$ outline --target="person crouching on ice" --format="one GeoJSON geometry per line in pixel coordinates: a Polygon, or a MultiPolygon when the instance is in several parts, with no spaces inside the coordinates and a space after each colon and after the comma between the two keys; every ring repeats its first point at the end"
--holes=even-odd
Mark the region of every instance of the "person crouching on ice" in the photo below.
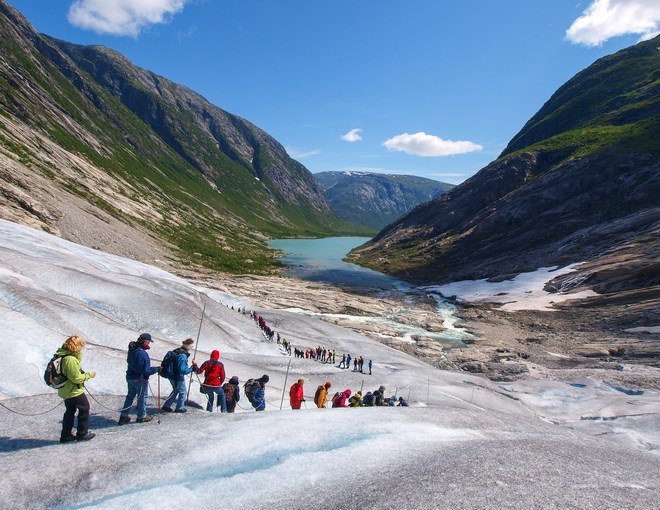
{"type": "Polygon", "coordinates": [[[220,355],[219,350],[213,350],[210,359],[204,362],[196,371],[197,374],[204,373],[205,377],[203,385],[203,389],[208,399],[206,411],[213,412],[214,401],[218,400],[216,406],[219,407],[222,413],[227,412],[227,405],[225,392],[222,386],[225,379],[225,371],[223,363],[219,361],[220,355]]]}
{"type": "Polygon", "coordinates": [[[290,404],[292,409],[297,410],[301,409],[301,403],[305,401],[303,397],[304,397],[304,390],[303,386],[305,381],[305,379],[301,377],[298,381],[291,386],[290,391],[290,404]]]}
{"type": "Polygon", "coordinates": [[[183,341],[181,347],[173,351],[175,357],[172,361],[172,374],[167,376],[172,386],[173,390],[162,407],[162,411],[167,412],[173,412],[171,407],[176,401],[175,413],[184,413],[188,411],[185,409],[186,391],[186,387],[185,376],[197,369],[196,361],[192,359],[192,366],[188,368],[188,360],[194,341],[190,338],[183,341]]]}
{"type": "Polygon", "coordinates": [[[84,373],[81,368],[82,350],[85,345],[85,340],[78,336],[70,336],[56,353],[61,357],[61,372],[67,379],[66,383],[58,391],[58,395],[64,400],[65,408],[62,424],[60,443],[65,443],[73,441],[87,441],[92,439],[97,435],[88,431],[90,404],[84,392],[84,382],[96,376],[96,372],[90,372],[84,373]],[[74,437],[72,431],[76,412],[78,412],[77,433],[74,437]]]}
{"type": "Polygon", "coordinates": [[[350,389],[345,389],[342,393],[338,393],[333,397],[332,406],[334,408],[339,408],[343,407],[345,408],[349,407],[347,402],[352,393],[350,389]]]}

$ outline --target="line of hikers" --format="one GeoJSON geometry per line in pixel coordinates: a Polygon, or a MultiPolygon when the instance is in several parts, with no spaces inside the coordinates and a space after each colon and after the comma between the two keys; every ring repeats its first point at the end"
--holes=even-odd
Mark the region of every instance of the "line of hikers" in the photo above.
{"type": "MultiPolygon", "coordinates": [[[[349,388],[341,392],[336,392],[330,401],[332,408],[351,407],[394,406],[394,405],[409,407],[408,401],[402,397],[397,398],[395,394],[388,398],[385,398],[385,387],[381,386],[373,392],[367,392],[363,397],[360,390],[355,395],[351,396],[352,391],[349,388]]],[[[301,409],[301,404],[306,401],[304,398],[304,386],[305,380],[302,376],[291,387],[289,391],[290,404],[292,409],[297,410],[301,409]]],[[[328,391],[332,386],[332,382],[328,381],[326,383],[317,387],[314,397],[314,402],[317,408],[326,408],[328,401],[328,391]]]]}
{"type": "MultiPolygon", "coordinates": [[[[184,340],[179,348],[167,353],[159,366],[152,366],[148,351],[153,340],[149,333],[141,333],[136,341],[130,342],[128,347],[126,376],[127,392],[117,424],[123,425],[132,421],[129,412],[136,400],[137,423],[152,422],[153,417],[147,414],[147,401],[150,376],[158,374],[170,382],[172,390],[160,410],[167,413],[187,413],[185,406],[187,397],[186,376],[192,373],[204,374],[204,382],[200,384],[200,390],[208,399],[206,410],[212,412],[214,407],[222,412],[232,413],[241,397],[238,376],[233,376],[225,383],[225,370],[218,350],[213,350],[208,360],[199,367],[194,359],[189,366],[190,351],[195,343],[191,338],[184,340]]],[[[84,392],[84,382],[96,376],[96,372],[84,372],[81,367],[82,351],[86,342],[79,336],[71,336],[64,343],[50,362],[46,372],[52,371],[64,379],[60,385],[52,385],[64,401],[65,407],[60,442],[88,441],[96,435],[88,430],[90,404],[84,392]],[[78,413],[77,434],[73,434],[74,419],[78,413]]],[[[384,405],[395,405],[395,396],[385,400],[383,386],[373,393],[369,392],[363,397],[360,392],[351,398],[351,389],[336,393],[332,400],[332,407],[384,405]]],[[[248,379],[243,386],[245,395],[255,411],[264,411],[266,407],[265,389],[270,377],[265,373],[260,378],[248,379]]],[[[303,385],[305,380],[301,378],[290,389],[291,409],[299,409],[304,399],[303,385]]],[[[330,381],[318,387],[314,400],[318,408],[326,407],[327,391],[331,386],[330,381]]],[[[408,406],[407,402],[401,397],[398,404],[408,406]]]]}
{"type": "MultiPolygon", "coordinates": [[[[336,350],[318,346],[317,348],[304,350],[302,349],[294,348],[294,357],[317,360],[321,363],[325,363],[336,364],[336,350]]],[[[274,329],[270,328],[264,318],[251,310],[250,315],[267,338],[272,341],[275,335],[277,336],[277,344],[282,346],[291,357],[291,343],[276,333],[274,329]]],[[[342,359],[337,368],[344,369],[350,369],[352,359],[353,361],[353,371],[358,371],[364,374],[364,366],[365,362],[362,356],[352,358],[350,354],[342,354],[342,359]]],[[[369,375],[372,375],[372,369],[373,365],[372,360],[368,360],[369,375]]],[[[243,308],[243,312],[245,315],[245,309],[243,308]]]]}

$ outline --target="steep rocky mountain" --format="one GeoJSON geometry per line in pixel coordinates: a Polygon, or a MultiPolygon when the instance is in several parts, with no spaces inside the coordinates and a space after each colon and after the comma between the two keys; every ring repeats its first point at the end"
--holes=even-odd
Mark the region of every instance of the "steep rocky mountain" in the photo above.
{"type": "Polygon", "coordinates": [[[541,267],[587,261],[577,274],[554,283],[562,289],[588,285],[602,294],[644,288],[657,292],[660,284],[660,65],[660,36],[599,60],[564,84],[511,141],[500,157],[468,180],[432,201],[421,205],[379,233],[375,239],[352,254],[352,261],[418,282],[430,283],[494,277],[532,270],[541,267]]]}
{"type": "Polygon", "coordinates": [[[416,176],[383,174],[368,172],[350,171],[324,172],[314,174],[314,178],[323,191],[332,210],[337,216],[350,222],[368,227],[376,231],[381,229],[418,205],[434,198],[455,186],[454,185],[416,176]]]}
{"type": "Polygon", "coordinates": [[[0,217],[41,228],[86,245],[143,260],[192,264],[230,271],[260,271],[272,262],[264,240],[267,236],[320,235],[357,230],[334,216],[308,169],[290,158],[278,142],[254,125],[215,106],[191,90],[138,67],[113,50],[98,46],[80,47],[36,33],[28,22],[4,0],[0,0],[0,197],[0,217]]]}

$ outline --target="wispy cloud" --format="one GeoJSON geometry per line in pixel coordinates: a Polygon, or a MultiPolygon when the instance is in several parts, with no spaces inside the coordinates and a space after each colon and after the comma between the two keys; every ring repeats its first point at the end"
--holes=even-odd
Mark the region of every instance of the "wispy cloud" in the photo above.
{"type": "Polygon", "coordinates": [[[180,40],[188,39],[193,37],[197,30],[197,26],[193,25],[186,30],[177,32],[177,39],[180,40]]]}
{"type": "Polygon", "coordinates": [[[68,13],[68,20],[74,25],[84,29],[89,29],[101,34],[137,37],[144,28],[150,25],[166,23],[174,15],[182,11],[184,6],[189,0],[76,0],[70,7],[68,13]]]}
{"type": "Polygon", "coordinates": [[[660,33],[660,1],[656,0],[594,0],[587,8],[580,17],[575,20],[566,32],[566,36],[571,42],[588,46],[597,46],[613,37],[629,34],[639,34],[642,40],[649,39],[660,33]]]}
{"type": "Polygon", "coordinates": [[[286,147],[286,151],[290,157],[297,160],[299,159],[303,159],[315,156],[321,153],[320,149],[316,149],[308,151],[301,151],[297,149],[290,147],[286,147]]]}
{"type": "Polygon", "coordinates": [[[386,140],[383,144],[389,151],[399,151],[423,157],[436,157],[467,153],[482,150],[482,146],[469,141],[458,141],[444,140],[439,137],[427,134],[423,132],[419,132],[414,134],[405,133],[386,140]]]}
{"type": "Polygon", "coordinates": [[[363,140],[359,133],[363,131],[363,130],[359,128],[356,128],[351,130],[347,133],[341,136],[341,139],[348,142],[356,142],[361,141],[363,140]]]}

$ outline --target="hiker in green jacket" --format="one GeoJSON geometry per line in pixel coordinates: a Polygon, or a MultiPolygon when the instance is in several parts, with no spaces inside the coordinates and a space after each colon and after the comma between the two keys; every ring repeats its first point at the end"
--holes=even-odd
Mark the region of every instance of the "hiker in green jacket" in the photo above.
{"type": "Polygon", "coordinates": [[[85,345],[85,340],[78,336],[70,336],[56,353],[61,357],[61,372],[67,379],[66,383],[58,391],[59,396],[64,399],[65,411],[62,423],[62,429],[60,443],[75,441],[87,441],[94,438],[96,434],[88,432],[88,427],[90,408],[89,402],[84,392],[84,382],[96,376],[95,372],[83,372],[81,368],[82,350],[85,345]],[[72,432],[76,410],[78,413],[77,434],[73,436],[72,432]]]}

